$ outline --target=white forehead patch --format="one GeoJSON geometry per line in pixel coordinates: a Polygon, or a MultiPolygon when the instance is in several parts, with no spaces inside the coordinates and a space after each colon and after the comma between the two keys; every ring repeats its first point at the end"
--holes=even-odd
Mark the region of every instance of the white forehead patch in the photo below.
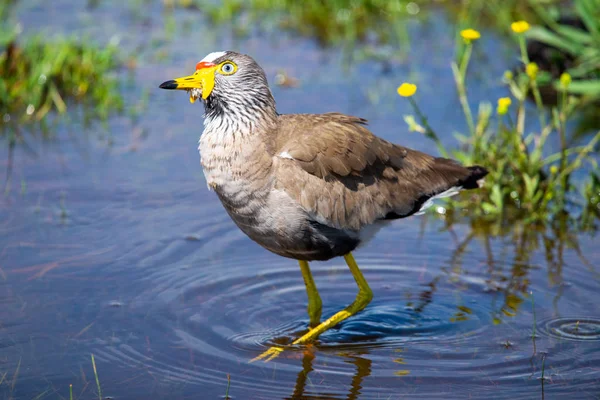
{"type": "Polygon", "coordinates": [[[213,52],[204,57],[201,61],[202,62],[213,62],[217,59],[227,54],[225,53],[227,52],[221,51],[219,52],[213,52]]]}

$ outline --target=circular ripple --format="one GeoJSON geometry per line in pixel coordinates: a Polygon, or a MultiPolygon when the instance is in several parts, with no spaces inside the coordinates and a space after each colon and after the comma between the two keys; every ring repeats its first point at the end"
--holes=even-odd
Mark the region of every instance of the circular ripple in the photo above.
{"type": "Polygon", "coordinates": [[[543,327],[543,331],[549,335],[552,336],[563,339],[576,340],[582,340],[586,341],[591,340],[600,340],[600,320],[586,317],[587,318],[564,318],[554,319],[546,322],[543,327]]]}
{"type": "MultiPolygon", "coordinates": [[[[531,315],[526,302],[515,316],[499,318],[509,286],[488,290],[489,273],[472,260],[459,269],[449,268],[445,252],[409,252],[415,245],[408,240],[404,248],[394,252],[360,253],[359,264],[375,295],[373,302],[364,310],[322,334],[313,346],[291,346],[292,341],[307,331],[306,292],[302,277],[295,262],[243,247],[246,239],[228,222],[214,217],[191,237],[161,243],[160,248],[143,248],[136,253],[140,275],[136,282],[138,291],[123,299],[125,307],[107,307],[112,314],[126,313],[130,323],[140,327],[134,331],[111,332],[110,339],[96,343],[94,354],[100,360],[132,370],[141,366],[167,385],[183,384],[224,389],[227,384],[225,372],[234,377],[236,390],[267,398],[310,398],[310,385],[304,385],[309,374],[339,388],[335,393],[317,393],[329,398],[348,398],[339,383],[352,376],[349,393],[366,399],[388,397],[402,384],[419,381],[420,387],[431,388],[431,393],[439,393],[441,383],[460,398],[472,396],[474,387],[485,387],[494,398],[518,399],[510,390],[499,397],[492,382],[500,382],[507,387],[522,388],[523,382],[537,383],[543,361],[531,355],[531,315]],[[269,364],[247,362],[272,345],[284,346],[287,350],[269,364]],[[264,368],[276,369],[265,378],[264,368]],[[369,386],[360,382],[368,377],[369,386]]],[[[600,349],[592,340],[597,338],[600,324],[589,318],[548,321],[547,334],[535,343],[551,365],[561,371],[561,379],[577,379],[577,387],[588,388],[597,380],[592,368],[600,357],[600,349]],[[560,336],[574,341],[557,343],[548,336],[560,336]],[[582,381],[581,371],[590,374],[582,381]]],[[[311,268],[323,302],[323,320],[344,308],[354,299],[357,291],[356,283],[341,259],[326,264],[312,263],[311,268]]],[[[551,309],[541,285],[530,287],[535,292],[537,312],[551,309]]],[[[565,289],[560,304],[573,311],[581,302],[565,289]]]]}
{"type": "MultiPolygon", "coordinates": [[[[479,335],[489,327],[489,317],[484,309],[476,305],[472,308],[468,308],[469,315],[463,315],[458,321],[455,315],[461,312],[454,308],[450,298],[440,300],[440,304],[432,304],[420,311],[396,302],[389,305],[390,299],[384,297],[372,302],[366,309],[325,332],[318,338],[317,347],[322,350],[357,349],[367,350],[375,348],[390,347],[394,348],[407,343],[430,342],[442,340],[446,344],[462,340],[467,336],[479,335]]],[[[260,347],[288,344],[307,331],[308,319],[300,312],[301,317],[280,324],[276,327],[235,334],[226,339],[236,348],[248,351],[255,351],[260,347]]],[[[333,314],[335,310],[324,314],[324,319],[333,314]]],[[[256,318],[257,315],[248,314],[250,318],[256,318]]],[[[302,311],[304,307],[298,306],[302,311]]]]}

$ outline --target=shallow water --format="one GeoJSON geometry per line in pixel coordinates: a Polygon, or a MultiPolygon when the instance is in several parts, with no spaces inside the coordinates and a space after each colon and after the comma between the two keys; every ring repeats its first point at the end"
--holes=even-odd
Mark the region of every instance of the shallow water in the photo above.
{"type": "MultiPolygon", "coordinates": [[[[177,11],[174,16],[163,15],[159,5],[144,7],[142,11],[107,1],[94,10],[63,0],[47,5],[26,0],[18,5],[17,16],[27,32],[86,34],[101,43],[118,33],[125,52],[137,52],[140,63],[123,90],[132,105],[149,89],[148,107],[136,124],[125,116],[112,118],[107,133],[100,126],[86,131],[74,124],[59,124],[52,141],[30,140],[15,151],[10,192],[0,199],[0,392],[3,398],[68,398],[69,384],[73,384],[75,398],[97,398],[90,354],[95,356],[103,396],[119,399],[223,399],[230,374],[230,395],[235,399],[348,399],[465,398],[524,399],[597,398],[600,391],[600,276],[597,237],[579,236],[581,255],[572,248],[562,251],[562,262],[549,262],[541,244],[525,246],[511,238],[470,239],[470,227],[458,224],[449,233],[438,218],[418,217],[392,224],[355,256],[376,296],[366,310],[322,335],[316,345],[289,349],[271,363],[248,362],[272,344],[286,344],[305,331],[308,321],[303,281],[296,263],[270,254],[246,238],[229,219],[213,193],[208,192],[199,165],[196,144],[201,125],[201,106],[190,106],[185,95],[155,89],[163,81],[189,72],[204,53],[230,47],[256,56],[272,81],[279,69],[301,80],[300,88],[273,88],[280,112],[310,112],[339,111],[368,118],[372,130],[383,137],[416,148],[432,151],[432,145],[416,133],[407,133],[401,116],[411,110],[394,92],[399,82],[409,80],[419,82],[419,102],[447,143],[453,143],[452,132],[464,129],[449,66],[452,53],[453,27],[438,12],[426,23],[411,22],[414,49],[406,63],[395,63],[388,72],[377,63],[362,62],[348,67],[339,51],[319,49],[313,41],[278,33],[237,40],[224,28],[211,27],[196,13],[177,11]],[[178,27],[171,40],[165,40],[164,23],[173,17],[178,27]]],[[[508,46],[486,31],[480,47],[491,58],[478,58],[478,73],[471,86],[471,100],[500,97],[505,92],[495,78],[515,60],[508,46]]],[[[311,265],[327,317],[352,302],[357,288],[342,259],[311,265]]]]}

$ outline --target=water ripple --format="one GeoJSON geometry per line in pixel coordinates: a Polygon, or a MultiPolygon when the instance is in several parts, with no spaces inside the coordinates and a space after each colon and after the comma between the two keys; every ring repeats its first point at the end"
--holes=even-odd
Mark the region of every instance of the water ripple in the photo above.
{"type": "Polygon", "coordinates": [[[542,326],[542,332],[560,339],[577,340],[581,340],[585,341],[592,340],[600,340],[600,320],[587,317],[578,318],[574,318],[562,318],[546,321],[542,326]]]}

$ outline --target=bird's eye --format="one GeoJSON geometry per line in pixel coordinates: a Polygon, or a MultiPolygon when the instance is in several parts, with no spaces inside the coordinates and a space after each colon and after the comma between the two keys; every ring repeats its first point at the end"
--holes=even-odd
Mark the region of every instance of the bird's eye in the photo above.
{"type": "Polygon", "coordinates": [[[220,69],[222,74],[229,75],[235,73],[237,68],[236,68],[235,64],[234,64],[230,62],[225,62],[227,63],[222,64],[220,69]]]}

